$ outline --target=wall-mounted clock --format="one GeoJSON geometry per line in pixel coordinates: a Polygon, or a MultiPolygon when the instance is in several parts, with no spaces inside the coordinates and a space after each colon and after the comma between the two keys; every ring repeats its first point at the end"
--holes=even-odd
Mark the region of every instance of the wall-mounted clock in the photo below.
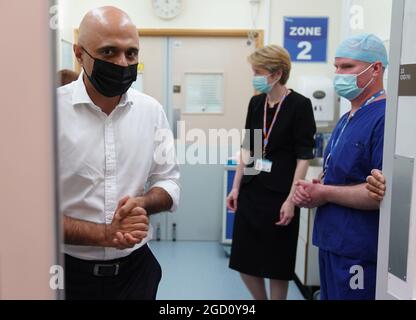
{"type": "Polygon", "coordinates": [[[183,0],[152,0],[152,3],[153,9],[155,13],[159,18],[166,19],[172,19],[176,17],[182,12],[183,6],[183,0]]]}

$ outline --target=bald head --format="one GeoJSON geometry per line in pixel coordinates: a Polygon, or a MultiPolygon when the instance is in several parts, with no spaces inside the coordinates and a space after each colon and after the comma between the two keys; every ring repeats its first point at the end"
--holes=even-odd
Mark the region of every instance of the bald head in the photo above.
{"type": "MultiPolygon", "coordinates": [[[[79,63],[87,75],[91,76],[94,64],[94,59],[103,60],[124,67],[138,63],[139,43],[138,31],[130,18],[126,13],[119,9],[114,7],[106,6],[89,11],[85,16],[80,24],[78,44],[74,44],[74,53],[79,63]]],[[[87,85],[90,85],[87,78],[87,85]]]]}
{"type": "Polygon", "coordinates": [[[101,39],[111,37],[124,37],[129,36],[138,41],[138,36],[136,27],[128,15],[123,11],[115,7],[105,6],[106,7],[97,8],[90,11],[85,15],[81,22],[79,29],[79,45],[86,46],[97,37],[101,39]]]}

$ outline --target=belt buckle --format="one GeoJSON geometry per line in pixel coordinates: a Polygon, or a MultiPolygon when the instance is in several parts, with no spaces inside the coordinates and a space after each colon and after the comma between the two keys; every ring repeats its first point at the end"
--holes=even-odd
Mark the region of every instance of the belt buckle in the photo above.
{"type": "Polygon", "coordinates": [[[100,277],[113,276],[117,276],[119,273],[119,263],[114,263],[116,264],[95,264],[94,266],[93,275],[96,276],[100,277]],[[114,268],[114,272],[111,274],[104,274],[100,272],[101,267],[102,268],[114,268]]]}

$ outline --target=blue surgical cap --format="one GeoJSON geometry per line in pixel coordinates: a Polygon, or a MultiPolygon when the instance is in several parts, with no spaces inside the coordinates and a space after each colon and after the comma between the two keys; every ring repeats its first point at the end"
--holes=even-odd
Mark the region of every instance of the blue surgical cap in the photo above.
{"type": "Polygon", "coordinates": [[[376,36],[372,34],[362,34],[358,35],[354,35],[349,37],[342,42],[336,51],[335,58],[349,58],[355,60],[362,61],[370,63],[374,63],[380,61],[384,67],[388,67],[388,60],[387,51],[384,45],[382,40],[376,36]]]}

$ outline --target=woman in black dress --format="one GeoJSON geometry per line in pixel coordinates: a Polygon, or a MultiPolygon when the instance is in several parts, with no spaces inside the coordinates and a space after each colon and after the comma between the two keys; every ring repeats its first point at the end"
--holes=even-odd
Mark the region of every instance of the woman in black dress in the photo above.
{"type": "Polygon", "coordinates": [[[272,45],[255,51],[248,59],[254,72],[253,85],[261,94],[253,97],[249,104],[246,122],[247,133],[241,150],[241,156],[235,177],[232,190],[227,198],[227,207],[235,212],[235,216],[230,263],[230,268],[239,271],[243,281],[255,299],[264,300],[268,299],[264,279],[270,279],[270,299],[287,299],[288,281],[293,279],[299,226],[299,210],[292,201],[292,196],[295,190],[294,183],[298,180],[304,179],[309,165],[309,159],[313,159],[314,137],[316,129],[311,100],[285,86],[289,78],[291,67],[290,55],[283,47],[272,45]],[[263,154],[256,157],[254,142],[255,142],[255,129],[259,129],[263,132],[261,141],[263,154]],[[252,157],[249,165],[248,157],[252,157]],[[253,175],[254,170],[257,174],[253,175]]]}

